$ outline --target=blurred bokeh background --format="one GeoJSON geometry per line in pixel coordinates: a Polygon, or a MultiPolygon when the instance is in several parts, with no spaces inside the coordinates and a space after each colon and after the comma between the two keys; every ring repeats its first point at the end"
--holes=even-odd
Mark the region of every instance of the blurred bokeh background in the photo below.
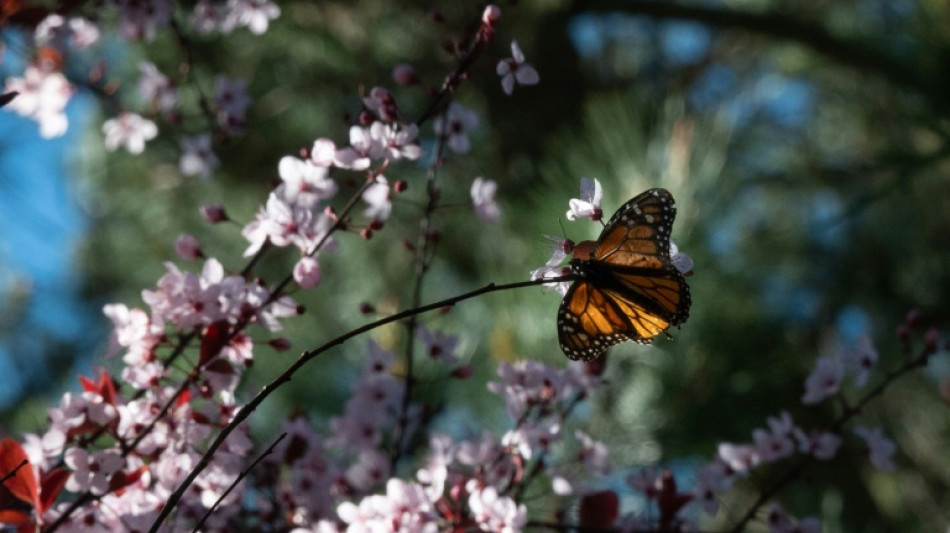
{"type": "MultiPolygon", "coordinates": [[[[732,0],[685,2],[524,0],[503,8],[495,41],[457,93],[457,101],[482,115],[468,155],[449,154],[439,178],[446,204],[462,206],[438,211],[434,224],[442,233],[422,295],[429,302],[485,285],[523,280],[551,255],[546,235],[561,235],[560,221],[583,176],[601,180],[606,214],[646,187],[671,189],[679,209],[672,237],[695,261],[691,318],[679,331],[649,347],[625,344],[610,351],[607,373],[612,384],[581,409],[577,426],[611,444],[618,488],[632,467],[661,464],[685,473],[714,455],[717,442],[748,442],[752,430],[785,409],[806,428],[827,425],[837,416],[835,406],[802,407],[803,382],[817,357],[850,347],[862,333],[871,336],[887,369],[902,360],[894,330],[910,308],[920,308],[929,323],[946,327],[950,314],[950,4],[942,0],[732,0]],[[494,68],[516,38],[542,83],[504,95],[494,68]],[[470,183],[477,175],[498,181],[503,217],[485,226],[466,207],[470,183]]],[[[360,107],[359,87],[388,86],[409,118],[415,118],[457,60],[445,48],[465,35],[484,7],[472,2],[357,1],[281,2],[282,15],[262,37],[245,32],[191,41],[193,77],[208,90],[216,72],[247,79],[253,103],[245,135],[215,147],[222,164],[211,181],[183,177],[178,170],[178,138],[191,126],[158,123],[162,132],[142,156],[105,152],[99,125],[115,114],[116,105],[145,112],[134,88],[139,60],[149,59],[170,75],[180,71],[185,51],[167,31],[146,47],[109,37],[69,62],[67,72],[81,90],[69,106],[70,131],[55,142],[39,139],[34,122],[0,111],[0,430],[9,435],[43,428],[46,408],[102,360],[110,327],[100,308],[110,301],[142,306],[140,293],[163,274],[177,234],[191,232],[232,271],[241,270],[246,243],[235,224],[206,225],[198,206],[219,203],[241,224],[251,219],[277,177],[277,161],[326,135],[342,143],[360,107]],[[119,85],[107,102],[82,83],[99,60],[119,85]],[[398,89],[390,73],[399,62],[414,65],[424,85],[398,89]]],[[[859,419],[866,425],[883,425],[899,446],[896,473],[874,471],[854,438],[846,441],[842,458],[808,471],[779,496],[791,513],[821,516],[827,531],[944,531],[950,522],[950,409],[938,386],[950,378],[950,357],[941,351],[928,368],[900,380],[859,419]]],[[[295,297],[308,309],[283,332],[295,348],[280,354],[260,346],[245,390],[255,390],[291,362],[293,355],[367,321],[357,308],[365,301],[387,314],[408,305],[414,258],[401,243],[417,231],[426,162],[397,166],[386,175],[409,183],[385,229],[367,242],[354,233],[343,236],[339,252],[322,256],[324,283],[295,297]]],[[[464,433],[507,426],[501,403],[484,390],[500,362],[527,358],[566,365],[555,338],[556,294],[530,288],[482,296],[425,321],[461,338],[460,355],[475,367],[473,378],[460,384],[431,379],[419,392],[444,408],[434,423],[444,430],[464,433]]],[[[315,362],[261,410],[254,422],[257,435],[272,435],[278,420],[299,409],[322,421],[339,411],[365,352],[365,341],[357,338],[315,362]]],[[[21,73],[25,47],[16,28],[6,28],[2,76],[21,73]]],[[[294,256],[276,251],[260,265],[260,276],[274,281],[290,270],[294,256]]],[[[406,331],[396,325],[372,333],[382,345],[399,349],[406,331]]],[[[573,240],[593,239],[599,227],[585,221],[565,224],[573,240]]],[[[789,466],[779,463],[748,482],[750,492],[789,466]]],[[[725,501],[722,525],[745,510],[725,501]]],[[[423,145],[432,148],[430,122],[422,128],[423,145]]],[[[340,201],[359,183],[343,180],[340,201]]],[[[183,99],[197,100],[182,75],[183,99]]]]}

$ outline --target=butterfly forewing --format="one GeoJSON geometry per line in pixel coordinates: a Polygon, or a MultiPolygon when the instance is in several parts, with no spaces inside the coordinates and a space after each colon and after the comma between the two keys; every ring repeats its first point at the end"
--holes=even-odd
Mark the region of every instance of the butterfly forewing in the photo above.
{"type": "Polygon", "coordinates": [[[574,259],[571,264],[572,272],[580,279],[571,286],[563,300],[558,315],[559,340],[563,351],[572,359],[593,360],[603,354],[609,346],[627,340],[648,343],[657,335],[686,320],[691,302],[688,285],[682,275],[670,264],[669,237],[676,212],[672,196],[665,189],[651,189],[630,200],[613,215],[599,237],[590,260],[574,259]]]}

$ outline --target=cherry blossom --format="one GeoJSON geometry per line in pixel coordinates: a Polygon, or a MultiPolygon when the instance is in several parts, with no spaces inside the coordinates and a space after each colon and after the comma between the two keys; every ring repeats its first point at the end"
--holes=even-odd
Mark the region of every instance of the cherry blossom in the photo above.
{"type": "Polygon", "coordinates": [[[420,324],[417,330],[420,339],[425,347],[426,352],[430,359],[439,360],[450,365],[456,365],[459,361],[458,357],[453,353],[458,345],[459,340],[458,336],[450,335],[446,335],[440,331],[431,332],[424,324],[420,324]]]}
{"type": "Polygon", "coordinates": [[[5,108],[36,121],[40,128],[40,135],[45,138],[57,137],[65,133],[68,125],[65,108],[75,89],[60,72],[29,64],[22,77],[11,76],[7,79],[4,91],[19,93],[5,108]]]}
{"type": "Polygon", "coordinates": [[[71,17],[67,19],[55,13],[46,16],[37,26],[34,35],[35,43],[42,46],[52,46],[58,48],[64,48],[67,43],[77,49],[84,49],[98,41],[100,34],[98,27],[87,19],[80,17],[71,17]]]}
{"type": "Polygon", "coordinates": [[[601,206],[603,194],[602,188],[598,180],[594,179],[593,181],[587,178],[581,178],[580,198],[572,198],[569,202],[570,208],[566,215],[567,219],[572,221],[578,218],[585,218],[595,221],[601,220],[603,213],[601,206]]]}
{"type": "Polygon", "coordinates": [[[388,182],[384,175],[378,175],[373,183],[362,193],[362,200],[368,204],[362,213],[369,218],[378,221],[385,221],[390,215],[392,208],[391,194],[388,182]]]}
{"type": "Polygon", "coordinates": [[[536,70],[529,64],[525,62],[525,58],[519,46],[516,41],[512,41],[511,47],[512,53],[512,58],[502,60],[497,64],[496,71],[501,78],[502,87],[505,93],[509,95],[512,94],[516,82],[522,86],[533,85],[539,83],[539,76],[536,70]]]}
{"type": "MultiPolygon", "coordinates": [[[[568,250],[573,248],[573,243],[565,239],[559,237],[545,236],[553,242],[552,251],[552,255],[548,260],[545,265],[535,270],[531,271],[530,278],[532,280],[563,277],[571,274],[570,267],[561,266],[561,264],[568,254],[568,250]]],[[[570,285],[570,281],[559,281],[557,282],[545,283],[544,287],[555,290],[561,295],[565,295],[570,285]]]]}
{"type": "Polygon", "coordinates": [[[370,135],[381,149],[383,155],[394,161],[404,158],[411,160],[419,159],[423,152],[416,142],[416,138],[418,134],[418,127],[413,124],[406,125],[392,124],[385,124],[381,122],[374,122],[370,128],[370,135]]]}
{"type": "Polygon", "coordinates": [[[446,136],[446,144],[453,152],[461,154],[468,153],[472,147],[467,133],[477,128],[480,122],[479,115],[474,111],[463,106],[457,102],[453,101],[442,115],[435,118],[433,122],[433,128],[437,136],[446,136]]]}
{"type": "Polygon", "coordinates": [[[119,7],[120,18],[119,27],[121,34],[127,39],[132,40],[153,41],[158,31],[167,27],[171,20],[172,14],[172,5],[170,0],[153,0],[145,3],[139,0],[110,0],[109,2],[119,7]]]}
{"type": "Polygon", "coordinates": [[[681,252],[676,244],[672,241],[670,241],[670,260],[672,265],[682,274],[687,274],[691,272],[694,266],[693,260],[686,254],[681,252]]]}
{"type": "Polygon", "coordinates": [[[784,410],[779,417],[767,417],[768,430],[757,429],[753,431],[753,441],[758,456],[762,462],[771,462],[791,455],[796,448],[792,432],[796,429],[789,414],[784,410]]]}
{"type": "Polygon", "coordinates": [[[500,208],[495,201],[495,194],[497,190],[497,183],[492,180],[485,179],[481,177],[476,177],[471,186],[470,192],[475,213],[483,222],[493,222],[497,221],[501,214],[500,208]]]}
{"type": "Polygon", "coordinates": [[[527,522],[527,511],[524,505],[517,503],[509,497],[499,495],[496,487],[486,487],[480,491],[472,493],[468,501],[468,505],[476,522],[481,530],[496,533],[513,533],[522,531],[527,522]]]}
{"type": "Polygon", "coordinates": [[[577,457],[583,462],[586,471],[604,475],[609,471],[609,466],[608,462],[609,450],[607,446],[603,443],[595,440],[581,430],[575,430],[574,434],[576,438],[581,445],[581,449],[577,457]]]}
{"type": "Polygon", "coordinates": [[[174,246],[175,250],[179,257],[186,260],[193,261],[198,259],[204,257],[201,248],[200,242],[192,234],[180,234],[176,239],[174,246]]]}
{"type": "Polygon", "coordinates": [[[205,179],[210,179],[220,162],[211,147],[211,138],[209,134],[202,134],[192,137],[183,137],[179,141],[182,150],[182,154],[179,161],[179,168],[182,174],[188,176],[198,176],[205,179]]]}
{"type": "Polygon", "coordinates": [[[277,19],[281,13],[279,6],[267,0],[228,0],[227,5],[228,12],[221,25],[221,31],[227,33],[236,27],[247,27],[254,35],[261,35],[267,31],[270,21],[277,19]]]}
{"type": "Polygon", "coordinates": [[[139,94],[143,100],[166,115],[173,111],[177,106],[179,98],[178,92],[167,77],[159,71],[157,67],[151,62],[144,61],[139,64],[140,75],[137,86],[139,94]]]}
{"type": "Polygon", "coordinates": [[[102,495],[107,492],[111,475],[120,470],[124,465],[124,461],[119,453],[112,451],[104,451],[93,454],[88,453],[84,448],[71,448],[64,453],[64,462],[72,470],[72,474],[67,481],[65,487],[68,491],[77,492],[89,491],[95,495],[102,495]]]}
{"type": "Polygon", "coordinates": [[[126,112],[113,119],[108,120],[103,124],[102,129],[105,136],[105,147],[111,151],[121,146],[133,154],[139,154],[144,151],[145,143],[157,136],[158,130],[155,123],[135,113],[126,112]]]}
{"type": "Polygon", "coordinates": [[[321,282],[321,272],[317,258],[310,256],[303,256],[296,264],[293,270],[293,278],[301,288],[308,289],[315,287],[321,282]]]}
{"type": "Polygon", "coordinates": [[[332,198],[337,193],[337,185],[329,176],[329,169],[324,166],[319,166],[309,161],[290,156],[285,156],[279,161],[278,172],[283,182],[282,197],[290,203],[312,208],[316,206],[320,201],[332,198]]]}
{"type": "Polygon", "coordinates": [[[250,222],[241,232],[251,244],[244,252],[245,257],[253,255],[267,242],[278,247],[294,245],[303,253],[310,253],[312,248],[324,238],[329,230],[330,222],[323,213],[314,213],[309,207],[288,202],[278,190],[271,193],[265,206],[257,215],[254,221],[250,222]]]}
{"type": "Polygon", "coordinates": [[[799,428],[795,428],[794,432],[798,447],[800,452],[809,454],[820,460],[830,460],[836,455],[841,443],[841,438],[837,434],[825,431],[819,432],[812,432],[807,434],[799,428]]]}
{"type": "Polygon", "coordinates": [[[892,458],[897,449],[894,442],[884,435],[883,430],[879,427],[869,429],[863,426],[859,426],[854,429],[855,434],[864,439],[867,448],[867,452],[871,462],[878,470],[892,471],[896,468],[892,458]]]}
{"type": "Polygon", "coordinates": [[[720,443],[718,447],[718,458],[726,464],[733,471],[739,474],[745,474],[760,464],[761,459],[756,448],[750,445],[739,445],[731,443],[720,443]]]}
{"type": "Polygon", "coordinates": [[[854,347],[843,351],[841,357],[845,366],[850,372],[854,374],[854,385],[862,389],[867,383],[871,372],[878,360],[878,354],[869,336],[863,335],[857,339],[854,347]]]}
{"type": "Polygon", "coordinates": [[[817,359],[815,367],[806,379],[805,385],[806,391],[801,400],[803,404],[808,405],[816,404],[833,395],[839,390],[844,374],[844,366],[839,356],[834,355],[830,356],[824,356],[817,359]]]}
{"type": "Polygon", "coordinates": [[[349,137],[350,145],[338,150],[334,156],[334,162],[338,167],[356,170],[365,170],[369,168],[373,159],[378,159],[383,156],[384,150],[378,139],[372,135],[370,129],[357,126],[352,126],[349,131],[349,137]]]}
{"type": "Polygon", "coordinates": [[[704,512],[710,515],[717,514],[719,507],[719,496],[732,488],[734,484],[735,478],[730,467],[723,462],[717,460],[703,466],[697,473],[696,485],[693,490],[694,497],[701,505],[704,512]]]}
{"type": "Polygon", "coordinates": [[[217,108],[217,118],[219,124],[232,134],[241,132],[244,126],[246,111],[252,102],[246,90],[246,81],[242,79],[232,79],[222,75],[217,75],[214,81],[214,98],[217,108]]]}
{"type": "Polygon", "coordinates": [[[370,92],[368,96],[363,98],[363,103],[366,108],[377,115],[384,122],[392,122],[398,119],[400,114],[399,109],[391,92],[382,87],[374,87],[370,92]]]}

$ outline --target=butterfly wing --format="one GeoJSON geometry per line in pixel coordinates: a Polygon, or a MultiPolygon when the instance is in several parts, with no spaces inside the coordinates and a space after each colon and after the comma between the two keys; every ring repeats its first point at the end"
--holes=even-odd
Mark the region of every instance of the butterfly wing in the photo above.
{"type": "Polygon", "coordinates": [[[669,254],[669,237],[676,212],[672,196],[665,189],[651,189],[630,200],[613,215],[598,239],[590,260],[572,260],[572,270],[580,279],[573,284],[563,299],[558,315],[559,340],[563,351],[572,359],[592,360],[603,354],[608,346],[627,340],[648,343],[657,335],[686,320],[691,302],[688,285],[680,272],[671,265],[669,254]]]}
{"type": "Polygon", "coordinates": [[[591,282],[584,280],[577,280],[569,289],[562,301],[557,318],[559,341],[562,350],[570,359],[577,360],[590,361],[598,358],[606,351],[607,347],[629,339],[627,332],[631,329],[629,321],[623,314],[623,309],[613,304],[610,296],[596,287],[591,282]]]}

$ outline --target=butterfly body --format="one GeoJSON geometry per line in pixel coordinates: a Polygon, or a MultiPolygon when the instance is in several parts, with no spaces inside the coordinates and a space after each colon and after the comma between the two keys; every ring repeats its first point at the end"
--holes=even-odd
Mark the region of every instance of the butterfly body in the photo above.
{"type": "Polygon", "coordinates": [[[628,340],[648,344],[653,337],[686,320],[691,302],[688,286],[682,274],[671,264],[669,237],[676,212],[672,196],[664,189],[650,189],[631,200],[619,209],[605,226],[600,236],[592,247],[581,242],[571,262],[571,271],[577,280],[569,287],[558,312],[558,329],[561,348],[569,358],[589,361],[600,357],[609,346],[628,340]]]}

